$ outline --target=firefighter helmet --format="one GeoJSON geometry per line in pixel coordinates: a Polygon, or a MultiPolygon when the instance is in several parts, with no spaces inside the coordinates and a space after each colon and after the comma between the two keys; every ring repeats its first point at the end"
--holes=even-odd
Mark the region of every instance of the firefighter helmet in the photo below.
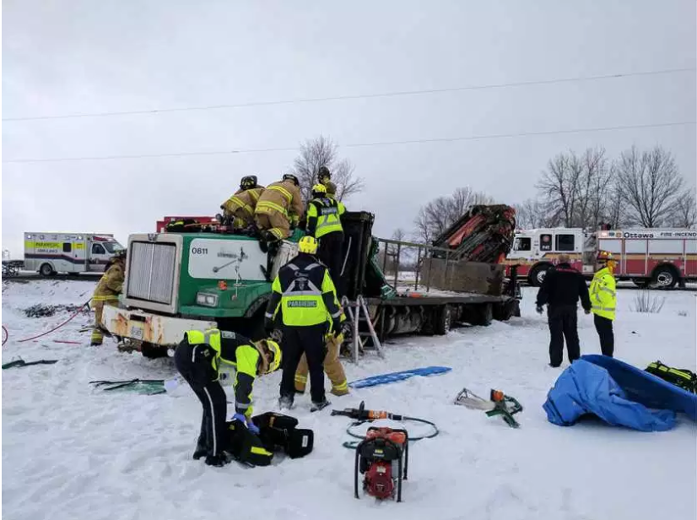
{"type": "Polygon", "coordinates": [[[267,361],[268,365],[265,373],[267,374],[271,373],[275,371],[280,367],[282,359],[282,353],[279,344],[275,341],[271,339],[265,339],[258,342],[265,347],[265,351],[267,356],[267,361]]]}
{"type": "Polygon", "coordinates": [[[258,181],[257,176],[253,175],[249,176],[246,176],[241,179],[240,188],[244,190],[252,189],[256,187],[258,181]]]}
{"type": "Polygon", "coordinates": [[[315,254],[317,250],[318,244],[316,239],[310,235],[306,235],[300,239],[299,244],[299,251],[302,253],[311,254],[315,254]]]}
{"type": "Polygon", "coordinates": [[[317,198],[321,198],[326,197],[327,193],[327,190],[325,185],[321,184],[315,184],[312,189],[312,193],[313,197],[317,198]]]}
{"type": "Polygon", "coordinates": [[[598,252],[597,257],[597,261],[601,262],[614,261],[614,257],[612,253],[608,251],[607,251],[602,250],[598,252]]]}
{"type": "Polygon", "coordinates": [[[283,181],[289,180],[293,182],[297,186],[299,186],[299,181],[297,177],[295,175],[291,174],[284,174],[282,178],[283,181]]]}
{"type": "Polygon", "coordinates": [[[318,179],[323,182],[323,179],[331,179],[331,174],[329,170],[326,166],[323,166],[319,169],[318,174],[318,179]]]}

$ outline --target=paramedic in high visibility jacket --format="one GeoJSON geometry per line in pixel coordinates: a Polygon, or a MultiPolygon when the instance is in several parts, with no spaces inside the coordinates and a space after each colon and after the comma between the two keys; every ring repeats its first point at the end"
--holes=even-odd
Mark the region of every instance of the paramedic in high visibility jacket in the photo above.
{"type": "Polygon", "coordinates": [[[325,165],[319,169],[318,176],[319,183],[324,185],[326,189],[327,197],[334,199],[336,196],[337,187],[331,180],[331,174],[329,170],[325,165]]]}
{"type": "Polygon", "coordinates": [[[301,194],[297,177],[291,174],[284,174],[282,181],[270,184],[260,196],[255,209],[255,218],[256,224],[265,242],[272,242],[281,240],[290,236],[290,228],[298,225],[300,219],[303,215],[305,209],[301,194]]]}
{"type": "Polygon", "coordinates": [[[102,344],[104,335],[101,328],[101,324],[104,305],[117,306],[119,295],[121,294],[125,277],[125,266],[126,250],[121,250],[111,260],[97,285],[90,303],[95,312],[95,324],[91,336],[91,346],[98,346],[102,344]]]}
{"type": "Polygon", "coordinates": [[[193,330],[187,331],[175,352],[174,359],[177,370],[188,383],[202,404],[203,410],[201,428],[193,458],[197,460],[205,456],[206,465],[221,466],[227,462],[224,452],[227,447],[227,430],[226,426],[227,404],[226,395],[219,381],[219,372],[227,366],[235,367],[236,371],[234,382],[235,410],[233,420],[243,422],[254,434],[259,432],[251,420],[253,411],[251,396],[255,377],[276,371],[281,363],[281,349],[275,341],[269,339],[253,342],[247,337],[231,332],[210,329],[204,332],[193,330]]]}
{"type": "Polygon", "coordinates": [[[319,241],[318,256],[321,262],[328,267],[339,298],[343,297],[343,284],[341,280],[344,235],[341,220],[341,216],[346,212],[343,203],[327,196],[327,190],[323,184],[318,184],[313,187],[312,194],[313,198],[308,205],[307,209],[306,232],[314,237],[319,241]]]}
{"type": "Polygon", "coordinates": [[[334,285],[327,269],[316,259],[317,241],[313,236],[304,236],[299,243],[299,254],[280,269],[272,285],[272,293],[266,313],[267,329],[273,328],[275,319],[282,323],[282,347],[284,354],[284,361],[279,403],[280,408],[288,408],[292,406],[295,392],[294,379],[300,358],[305,352],[310,374],[310,392],[313,405],[312,411],[321,409],[329,404],[325,397],[323,362],[325,355],[325,335],[339,335],[342,312],[337,297],[334,285]]]}
{"type": "Polygon", "coordinates": [[[254,223],[255,211],[257,203],[264,190],[263,186],[257,185],[257,176],[246,176],[241,179],[240,189],[220,206],[224,211],[223,216],[232,220],[232,226],[236,229],[243,229],[254,223]]]}
{"type": "Polygon", "coordinates": [[[595,274],[590,287],[590,296],[595,327],[599,335],[602,354],[613,358],[614,348],[613,322],[615,318],[616,306],[616,282],[613,274],[616,264],[612,254],[605,251],[599,251],[597,259],[599,269],[595,274]]]}

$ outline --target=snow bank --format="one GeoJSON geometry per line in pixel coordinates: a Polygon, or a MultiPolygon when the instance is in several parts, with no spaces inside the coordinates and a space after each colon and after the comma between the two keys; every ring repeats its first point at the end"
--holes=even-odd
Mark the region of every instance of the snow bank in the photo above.
{"type": "MultiPolygon", "coordinates": [[[[19,343],[15,340],[47,330],[68,316],[58,314],[44,320],[26,318],[21,310],[37,303],[77,304],[89,299],[93,282],[38,282],[8,284],[3,291],[3,322],[12,335],[3,350],[3,363],[21,355],[25,360],[60,359],[59,364],[3,371],[3,509],[7,518],[69,520],[240,518],[289,519],[384,519],[386,515],[399,515],[400,519],[617,519],[694,518],[697,513],[697,426],[683,418],[674,431],[650,435],[589,422],[565,429],[548,423],[541,405],[561,370],[548,368],[547,329],[544,318],[534,313],[534,289],[524,289],[523,318],[482,328],[457,329],[445,337],[400,339],[388,343],[385,361],[369,355],[357,366],[345,363],[349,380],[386,372],[428,365],[450,365],[454,370],[444,375],[354,391],[349,397],[333,398],[333,408],[355,407],[364,399],[368,407],[430,419],[439,424],[441,435],[412,445],[409,480],[405,483],[403,504],[352,498],[353,452],[341,446],[349,420],[324,413],[309,414],[309,397],[299,397],[293,414],[316,433],[315,451],[303,460],[280,460],[269,468],[246,469],[234,464],[216,470],[190,459],[200,422],[200,407],[193,394],[148,396],[97,392],[88,385],[88,380],[174,376],[170,359],[151,360],[117,352],[111,339],[100,349],[87,348],[88,334],[78,332],[90,319],[82,315],[56,333],[34,342],[19,343]],[[526,410],[518,415],[521,430],[510,429],[499,419],[450,404],[463,385],[482,395],[494,386],[518,398],[526,410]],[[54,339],[80,341],[81,346],[54,343],[54,339]]],[[[629,312],[635,291],[620,291],[616,348],[617,356],[640,367],[656,359],[682,367],[695,367],[695,292],[668,292],[666,306],[657,316],[629,312]]],[[[258,381],[255,389],[256,409],[261,412],[275,406],[280,373],[258,381]]],[[[600,352],[591,317],[579,316],[583,353],[600,352]]],[[[419,426],[409,427],[413,435],[421,431],[419,426]]]]}

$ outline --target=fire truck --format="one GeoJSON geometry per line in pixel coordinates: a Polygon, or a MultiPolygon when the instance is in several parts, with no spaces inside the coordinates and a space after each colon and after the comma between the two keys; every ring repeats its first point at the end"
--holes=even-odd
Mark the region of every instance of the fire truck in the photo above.
{"type": "Polygon", "coordinates": [[[565,253],[570,257],[571,265],[590,278],[594,274],[596,253],[601,250],[612,252],[618,262],[615,275],[618,280],[630,280],[640,287],[650,287],[672,288],[677,284],[697,280],[697,231],[686,229],[640,229],[600,230],[589,233],[580,228],[548,228],[517,231],[513,248],[506,260],[507,270],[513,265],[518,265],[518,275],[527,278],[530,285],[539,286],[543,282],[546,272],[557,260],[560,254],[565,253]]]}

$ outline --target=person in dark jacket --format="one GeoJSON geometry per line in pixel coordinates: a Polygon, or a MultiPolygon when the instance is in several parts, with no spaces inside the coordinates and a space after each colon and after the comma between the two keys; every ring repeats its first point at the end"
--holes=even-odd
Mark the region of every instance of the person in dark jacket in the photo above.
{"type": "Polygon", "coordinates": [[[570,363],[580,357],[580,348],[577,327],[577,303],[579,299],[586,314],[590,314],[591,306],[588,288],[582,273],[571,267],[569,255],[561,254],[555,267],[548,270],[543,283],[538,292],[536,304],[538,313],[542,314],[544,305],[548,304],[548,322],[551,336],[549,348],[550,360],[550,366],[557,367],[561,365],[563,358],[564,339],[566,340],[568,356],[570,363]]]}

